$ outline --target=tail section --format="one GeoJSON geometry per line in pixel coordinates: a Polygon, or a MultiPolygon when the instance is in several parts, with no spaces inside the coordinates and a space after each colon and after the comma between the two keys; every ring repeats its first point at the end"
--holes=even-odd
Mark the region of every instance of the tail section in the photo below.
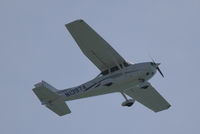
{"type": "Polygon", "coordinates": [[[71,113],[70,109],[69,108],[59,95],[59,94],[56,93],[58,90],[46,82],[44,81],[41,82],[36,84],[35,85],[35,89],[34,87],[33,91],[41,102],[42,104],[43,105],[44,105],[51,110],[60,116],[61,116],[71,113]]]}

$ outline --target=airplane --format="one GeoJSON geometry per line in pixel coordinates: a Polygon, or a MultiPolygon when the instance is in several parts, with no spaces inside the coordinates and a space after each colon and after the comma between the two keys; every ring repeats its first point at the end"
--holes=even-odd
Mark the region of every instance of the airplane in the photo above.
{"type": "Polygon", "coordinates": [[[125,100],[121,105],[129,107],[133,105],[135,101],[137,101],[156,113],[157,112],[168,109],[171,105],[162,97],[148,81],[150,79],[154,76],[157,71],[164,77],[164,76],[159,67],[160,63],[156,63],[155,61],[150,62],[146,62],[134,64],[128,62],[121,56],[97,33],[83,20],[79,19],[69,23],[65,25],[69,32],[72,36],[84,54],[101,72],[101,73],[91,80],[81,85],[70,88],[59,90],[44,81],[42,81],[34,85],[35,86],[32,90],[39,99],[42,105],[44,105],[58,115],[61,116],[71,113],[71,111],[65,101],[69,101],[89,97],[111,93],[121,93],[125,100]],[[131,99],[127,99],[128,95],[131,99]]]}

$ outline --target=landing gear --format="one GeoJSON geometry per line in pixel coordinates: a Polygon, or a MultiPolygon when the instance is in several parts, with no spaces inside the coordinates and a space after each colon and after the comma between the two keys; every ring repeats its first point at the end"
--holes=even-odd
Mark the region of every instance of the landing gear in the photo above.
{"type": "Polygon", "coordinates": [[[135,100],[133,99],[127,99],[127,98],[124,93],[121,92],[122,96],[124,97],[126,101],[125,101],[120,105],[130,107],[134,104],[135,100]]]}

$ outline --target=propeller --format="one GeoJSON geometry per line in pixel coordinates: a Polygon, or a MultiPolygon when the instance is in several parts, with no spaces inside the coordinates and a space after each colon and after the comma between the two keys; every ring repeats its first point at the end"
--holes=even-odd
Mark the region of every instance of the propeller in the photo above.
{"type": "Polygon", "coordinates": [[[155,68],[157,69],[163,78],[164,78],[164,76],[159,67],[155,68]]]}
{"type": "Polygon", "coordinates": [[[162,63],[156,63],[153,59],[152,57],[151,60],[152,58],[152,63],[156,68],[163,78],[164,78],[164,76],[162,72],[159,67],[159,65],[162,63]]]}

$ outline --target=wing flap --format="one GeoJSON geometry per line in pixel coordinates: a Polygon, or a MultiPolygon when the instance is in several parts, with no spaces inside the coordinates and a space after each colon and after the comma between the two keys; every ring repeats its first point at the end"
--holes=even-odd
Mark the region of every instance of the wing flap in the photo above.
{"type": "Polygon", "coordinates": [[[135,88],[127,90],[125,92],[127,95],[135,99],[142,104],[155,112],[158,112],[169,108],[170,106],[170,104],[155,90],[150,84],[149,87],[145,89],[141,88],[135,88]]]}

